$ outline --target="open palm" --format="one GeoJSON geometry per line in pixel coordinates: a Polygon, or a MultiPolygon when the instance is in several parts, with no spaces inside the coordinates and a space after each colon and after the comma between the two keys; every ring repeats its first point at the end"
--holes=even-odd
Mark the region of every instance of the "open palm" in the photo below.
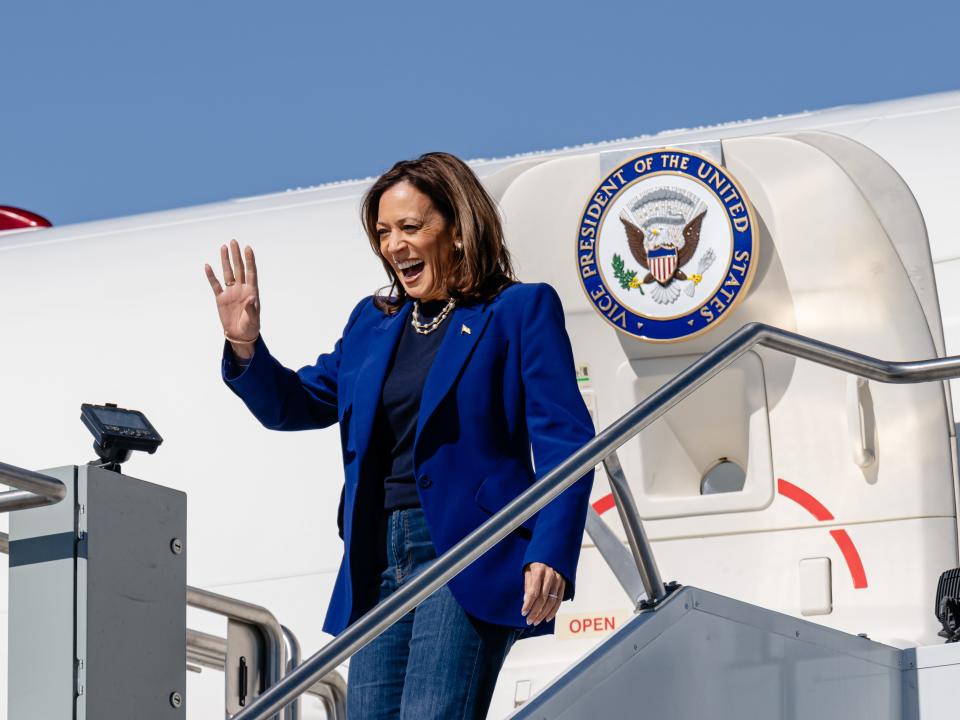
{"type": "Polygon", "coordinates": [[[226,245],[221,245],[220,252],[225,288],[220,283],[209,264],[205,264],[205,273],[215,295],[220,321],[227,337],[240,342],[248,342],[256,339],[260,331],[260,306],[256,264],[254,253],[250,246],[246,246],[242,255],[237,241],[232,239],[229,252],[226,245]]]}

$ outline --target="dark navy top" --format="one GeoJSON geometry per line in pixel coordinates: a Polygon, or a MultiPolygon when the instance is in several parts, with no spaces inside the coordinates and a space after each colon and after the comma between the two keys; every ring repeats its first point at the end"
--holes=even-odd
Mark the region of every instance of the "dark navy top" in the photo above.
{"type": "MultiPolygon", "coordinates": [[[[413,450],[421,396],[427,375],[450,322],[451,311],[439,326],[428,334],[416,333],[411,321],[407,322],[388,367],[380,399],[374,433],[378,465],[384,478],[383,493],[385,510],[420,506],[414,475],[413,450]]],[[[419,319],[424,324],[438,315],[446,303],[445,299],[420,303],[419,319]]],[[[231,376],[238,375],[249,362],[240,360],[229,351],[234,371],[231,376]]]]}
{"type": "MultiPolygon", "coordinates": [[[[420,506],[414,475],[413,450],[421,397],[427,375],[450,322],[449,314],[438,327],[428,334],[420,334],[413,328],[411,320],[406,323],[388,368],[382,391],[375,432],[384,480],[384,507],[386,511],[420,506]]],[[[446,304],[445,299],[420,303],[419,317],[421,322],[430,322],[446,304]]]]}

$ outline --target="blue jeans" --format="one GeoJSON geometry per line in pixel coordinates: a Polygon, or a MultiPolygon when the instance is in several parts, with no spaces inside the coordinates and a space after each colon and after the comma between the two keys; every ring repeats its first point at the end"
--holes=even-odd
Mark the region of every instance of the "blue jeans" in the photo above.
{"type": "MultiPolygon", "coordinates": [[[[354,655],[349,664],[348,681],[348,720],[460,720],[485,718],[499,671],[508,652],[522,630],[479,621],[466,614],[447,587],[443,586],[420,605],[354,655]]],[[[381,576],[380,601],[388,596],[436,557],[421,507],[392,511],[386,521],[386,567],[381,576]]]]}

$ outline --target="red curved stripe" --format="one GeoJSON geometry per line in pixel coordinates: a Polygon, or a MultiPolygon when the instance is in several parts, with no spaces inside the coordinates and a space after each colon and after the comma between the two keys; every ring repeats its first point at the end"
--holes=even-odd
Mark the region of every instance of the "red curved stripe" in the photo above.
{"type": "Polygon", "coordinates": [[[819,521],[833,520],[834,516],[817,500],[811,495],[797,486],[783,479],[778,479],[778,492],[788,498],[796,502],[809,512],[819,521]]]}
{"type": "MultiPolygon", "coordinates": [[[[852,540],[846,530],[839,529],[829,531],[840,550],[848,566],[856,590],[866,588],[868,584],[861,558],[852,540]]],[[[796,502],[809,512],[819,521],[833,520],[834,516],[827,510],[825,506],[804,490],[783,479],[778,479],[778,493],[796,502]]],[[[592,505],[595,511],[601,515],[615,506],[615,501],[611,492],[595,501],[592,505]]]]}
{"type": "Polygon", "coordinates": [[[840,549],[849,568],[855,589],[859,589],[866,588],[868,584],[864,568],[858,552],[853,542],[849,536],[846,530],[840,529],[836,530],[831,530],[830,533],[840,549]]]}
{"type": "Polygon", "coordinates": [[[592,505],[595,511],[600,515],[614,507],[615,503],[612,492],[595,501],[592,505]]]}

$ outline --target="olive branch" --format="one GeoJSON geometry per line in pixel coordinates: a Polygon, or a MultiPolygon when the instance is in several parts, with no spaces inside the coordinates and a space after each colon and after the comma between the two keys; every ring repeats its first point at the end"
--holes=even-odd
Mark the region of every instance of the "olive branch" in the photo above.
{"type": "Polygon", "coordinates": [[[634,288],[639,290],[641,295],[645,294],[640,283],[637,279],[637,271],[633,270],[626,270],[623,260],[619,254],[613,254],[612,265],[615,277],[622,289],[627,290],[634,288]]]}

